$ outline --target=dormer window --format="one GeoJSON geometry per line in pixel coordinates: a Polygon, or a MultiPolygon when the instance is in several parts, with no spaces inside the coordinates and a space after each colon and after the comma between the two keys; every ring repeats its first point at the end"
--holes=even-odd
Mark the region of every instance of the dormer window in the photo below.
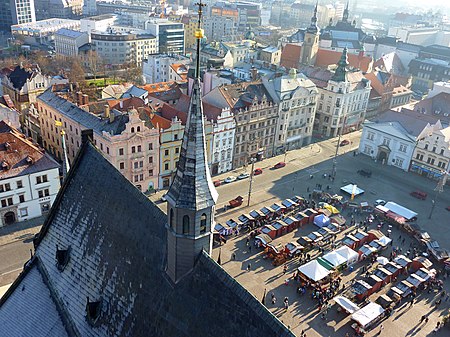
{"type": "Polygon", "coordinates": [[[59,271],[63,271],[67,264],[68,264],[70,257],[70,247],[67,249],[59,249],[57,245],[56,250],[56,255],[57,267],[59,271]]]}
{"type": "Polygon", "coordinates": [[[33,165],[33,158],[31,156],[27,156],[26,159],[27,164],[31,165],[32,163],[33,165]]]}
{"type": "Polygon", "coordinates": [[[86,316],[87,320],[91,325],[95,325],[100,315],[101,311],[101,300],[95,301],[90,301],[89,297],[87,297],[86,312],[86,316]]]}
{"type": "Polygon", "coordinates": [[[2,161],[1,166],[2,170],[9,170],[9,165],[6,161],[2,161]]]}

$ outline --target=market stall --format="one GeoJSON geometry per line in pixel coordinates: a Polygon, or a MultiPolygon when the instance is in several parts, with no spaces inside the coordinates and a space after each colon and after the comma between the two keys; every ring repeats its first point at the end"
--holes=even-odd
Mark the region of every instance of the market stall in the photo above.
{"type": "Polygon", "coordinates": [[[342,227],[346,224],[346,220],[343,216],[339,214],[336,214],[332,216],[331,215],[330,220],[332,224],[336,224],[337,226],[342,227]]]}
{"type": "Polygon", "coordinates": [[[223,225],[219,223],[217,223],[214,228],[216,232],[223,236],[227,236],[232,234],[233,230],[231,227],[225,224],[223,225]]]}
{"type": "Polygon", "coordinates": [[[307,236],[313,243],[317,243],[323,240],[323,236],[320,233],[316,232],[311,232],[313,233],[309,233],[307,236]]]}
{"type": "Polygon", "coordinates": [[[238,218],[238,219],[243,225],[247,225],[248,224],[252,221],[248,215],[246,214],[241,214],[238,218]]]}
{"type": "Polygon", "coordinates": [[[356,311],[360,309],[357,305],[350,300],[343,296],[337,296],[333,298],[333,299],[337,305],[341,308],[341,311],[343,311],[349,314],[353,314],[356,311]]]}
{"type": "Polygon", "coordinates": [[[275,228],[277,237],[281,236],[287,232],[287,225],[283,222],[280,220],[278,220],[271,223],[271,225],[275,228]]]}
{"type": "Polygon", "coordinates": [[[284,219],[283,218],[283,222],[287,225],[287,231],[289,232],[295,229],[298,225],[298,220],[291,216],[289,216],[284,219]]]}
{"type": "Polygon", "coordinates": [[[331,272],[324,267],[317,261],[313,260],[303,265],[298,268],[299,274],[303,279],[309,280],[313,282],[318,282],[328,277],[330,273],[331,272]]]}
{"type": "Polygon", "coordinates": [[[356,326],[352,323],[352,327],[357,331],[357,333],[365,331],[369,331],[377,323],[384,317],[384,310],[379,304],[372,302],[368,302],[370,303],[352,314],[352,319],[356,322],[356,326]]]}
{"type": "Polygon", "coordinates": [[[394,202],[390,201],[385,204],[384,207],[389,210],[389,211],[398,215],[404,218],[406,219],[404,220],[410,221],[415,218],[419,215],[415,212],[405,207],[394,202]]]}
{"type": "Polygon", "coordinates": [[[308,223],[312,223],[314,219],[317,216],[318,212],[311,208],[308,208],[301,213],[304,213],[308,218],[308,223]]]}
{"type": "Polygon", "coordinates": [[[391,282],[392,273],[386,269],[382,267],[380,267],[376,269],[375,270],[372,274],[378,277],[383,280],[383,285],[385,285],[391,282]]]}
{"type": "Polygon", "coordinates": [[[344,257],[347,261],[347,265],[351,265],[358,261],[358,258],[359,256],[357,252],[347,246],[343,246],[334,251],[338,254],[344,257]]]}
{"type": "Polygon", "coordinates": [[[392,276],[391,281],[399,275],[402,269],[402,267],[396,263],[391,261],[392,262],[390,262],[383,266],[383,268],[390,272],[392,276]]]}
{"type": "Polygon", "coordinates": [[[291,210],[295,207],[297,206],[297,202],[296,204],[293,200],[289,199],[286,199],[281,202],[281,203],[287,210],[291,210]]]}
{"type": "Polygon", "coordinates": [[[297,256],[301,254],[304,248],[303,246],[296,242],[288,242],[290,243],[286,244],[285,248],[288,253],[289,257],[293,257],[297,256]]]}
{"type": "Polygon", "coordinates": [[[321,227],[317,232],[322,235],[324,241],[325,240],[326,240],[336,235],[335,234],[335,233],[327,227],[321,227]]]}
{"type": "Polygon", "coordinates": [[[323,214],[318,214],[320,215],[315,216],[314,221],[313,219],[314,224],[320,228],[328,226],[330,223],[330,218],[327,216],[323,214]]]}
{"type": "Polygon", "coordinates": [[[305,225],[309,223],[309,216],[307,215],[303,212],[300,212],[296,214],[295,217],[299,224],[299,226],[301,226],[305,225]]]}
{"type": "Polygon", "coordinates": [[[415,272],[415,274],[426,282],[427,281],[431,278],[434,278],[436,274],[436,270],[434,269],[421,268],[415,272]]]}
{"type": "Polygon", "coordinates": [[[273,215],[273,210],[268,207],[264,207],[260,209],[260,211],[266,218],[273,215]]]}
{"type": "Polygon", "coordinates": [[[254,210],[253,210],[248,214],[255,220],[257,220],[264,217],[264,213],[263,215],[260,211],[254,210]]]}
{"type": "Polygon", "coordinates": [[[357,243],[358,245],[359,240],[354,237],[353,235],[349,234],[343,239],[342,243],[352,249],[352,250],[357,248],[358,247],[357,243]]]}
{"type": "Polygon", "coordinates": [[[383,285],[383,280],[375,275],[370,275],[370,277],[365,279],[368,284],[372,287],[371,294],[376,292],[381,289],[381,288],[383,285]]]}
{"type": "Polygon", "coordinates": [[[403,268],[407,269],[412,264],[412,260],[403,255],[398,255],[393,261],[399,265],[403,268]]]}
{"type": "Polygon", "coordinates": [[[368,297],[372,292],[372,286],[365,281],[363,280],[357,280],[351,287],[351,291],[353,295],[357,300],[358,301],[362,301],[368,297]]]}
{"type": "Polygon", "coordinates": [[[261,233],[269,235],[273,240],[276,237],[277,233],[277,232],[276,228],[271,225],[265,225],[260,229],[261,233]]]}
{"type": "Polygon", "coordinates": [[[281,214],[285,211],[286,208],[282,205],[275,203],[273,204],[269,207],[269,208],[273,210],[274,213],[281,214]]]}
{"type": "Polygon", "coordinates": [[[260,234],[255,237],[255,245],[259,247],[264,247],[268,244],[272,242],[272,239],[269,235],[265,234],[260,234]]]}
{"type": "Polygon", "coordinates": [[[408,295],[412,293],[413,285],[406,281],[402,281],[398,283],[395,286],[390,289],[390,292],[388,292],[388,296],[389,295],[392,293],[402,298],[404,298],[408,296],[408,295]]]}
{"type": "Polygon", "coordinates": [[[357,232],[352,235],[357,239],[357,246],[359,247],[365,244],[369,241],[370,241],[370,237],[369,234],[361,230],[358,230],[357,232]]]}
{"type": "Polygon", "coordinates": [[[367,245],[363,245],[359,250],[358,253],[360,257],[360,260],[362,260],[368,257],[377,252],[378,251],[374,248],[366,244],[367,245]]]}
{"type": "Polygon", "coordinates": [[[323,259],[327,261],[330,264],[336,269],[340,271],[344,270],[347,266],[347,259],[335,251],[331,251],[333,252],[328,253],[323,256],[323,259]]]}

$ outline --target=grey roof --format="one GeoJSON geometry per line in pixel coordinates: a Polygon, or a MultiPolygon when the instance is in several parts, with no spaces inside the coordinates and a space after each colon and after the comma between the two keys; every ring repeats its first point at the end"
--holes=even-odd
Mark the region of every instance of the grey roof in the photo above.
{"type": "Polygon", "coordinates": [[[409,134],[407,130],[402,126],[402,124],[396,121],[386,122],[377,122],[365,121],[364,126],[377,130],[389,135],[409,142],[414,143],[415,139],[414,135],[409,134]]]}
{"type": "Polygon", "coordinates": [[[190,102],[189,112],[182,143],[180,157],[178,162],[177,171],[171,186],[167,194],[167,199],[173,203],[174,207],[193,210],[201,210],[215,205],[218,197],[218,194],[213,184],[209,171],[207,163],[206,153],[203,106],[201,98],[200,80],[197,77],[194,81],[192,94],[190,102]]]}
{"type": "Polygon", "coordinates": [[[115,115],[114,121],[112,123],[107,119],[96,116],[80,108],[76,105],[54,93],[50,88],[39,96],[38,95],[38,100],[42,101],[69,118],[77,122],[88,129],[92,129],[96,132],[101,134],[104,131],[114,135],[120,134],[125,130],[126,124],[129,120],[129,116],[127,114],[123,114],[119,111],[115,109],[111,110],[111,114],[115,115]]]}
{"type": "MultiPolygon", "coordinates": [[[[25,315],[16,315],[13,320],[15,327],[7,337],[26,336],[40,337],[49,336],[64,336],[65,332],[50,334],[43,330],[52,321],[59,327],[60,321],[65,322],[66,333],[70,336],[96,337],[111,336],[225,337],[234,336],[295,337],[292,333],[254,297],[229,275],[205,253],[200,254],[192,271],[174,285],[165,274],[167,247],[166,215],[114,168],[94,145],[88,143],[83,145],[77,157],[42,229],[34,243],[36,250],[32,260],[0,301],[0,322],[4,322],[19,311],[19,299],[25,296],[30,308],[25,315]],[[94,325],[86,317],[87,297],[92,301],[101,301],[100,313],[94,325]],[[62,249],[70,248],[68,263],[61,272],[58,268],[55,257],[57,246],[62,249]],[[36,285],[28,291],[29,277],[37,278],[36,267],[42,275],[46,287],[36,285]],[[33,333],[27,333],[28,321],[36,324],[33,333]]],[[[33,283],[42,284],[39,280],[33,283]]]]}
{"type": "Polygon", "coordinates": [[[87,33],[73,30],[68,29],[64,28],[60,28],[56,33],[56,35],[59,35],[68,37],[72,38],[76,38],[83,35],[87,35],[87,33]]]}
{"type": "Polygon", "coordinates": [[[122,98],[137,97],[147,97],[148,95],[148,91],[142,88],[140,88],[134,85],[132,85],[122,96],[122,98]]]}
{"type": "Polygon", "coordinates": [[[376,116],[376,117],[371,120],[376,123],[397,122],[412,136],[417,137],[429,123],[433,124],[439,119],[432,115],[427,115],[418,113],[414,111],[404,110],[400,112],[389,110],[376,116]]]}

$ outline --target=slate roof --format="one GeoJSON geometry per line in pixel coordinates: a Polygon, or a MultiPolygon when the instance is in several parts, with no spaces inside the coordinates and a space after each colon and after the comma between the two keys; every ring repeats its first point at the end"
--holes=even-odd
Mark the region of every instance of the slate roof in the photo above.
{"type": "Polygon", "coordinates": [[[126,124],[129,120],[129,116],[127,114],[123,114],[116,110],[111,110],[111,114],[115,115],[114,121],[112,123],[107,119],[96,116],[80,108],[73,103],[59,96],[50,89],[45,91],[45,92],[38,96],[38,101],[40,100],[58,111],[63,115],[73,120],[88,129],[92,129],[96,132],[101,134],[104,131],[114,135],[120,134],[125,130],[126,124]]]}
{"type": "Polygon", "coordinates": [[[20,312],[20,299],[25,296],[31,310],[14,318],[15,328],[7,337],[26,336],[41,337],[50,335],[44,329],[52,321],[57,328],[63,322],[67,332],[59,331],[53,336],[68,336],[99,337],[108,336],[227,337],[234,336],[295,337],[292,333],[255,298],[230,276],[204,252],[199,256],[193,270],[176,284],[171,283],[165,272],[166,256],[166,215],[140,192],[115,169],[90,142],[83,145],[35,243],[36,251],[32,261],[0,301],[0,323],[20,312]],[[93,326],[86,318],[86,305],[88,296],[91,301],[101,301],[100,314],[93,326]],[[63,272],[58,269],[55,257],[57,244],[60,250],[70,248],[70,256],[63,272]],[[29,322],[35,322],[35,330],[30,334],[26,328],[30,326],[29,322]],[[30,278],[34,278],[33,288],[29,289],[30,278]],[[44,282],[39,280],[38,270],[44,282]],[[26,293],[22,290],[25,285],[26,293]]]}
{"type": "Polygon", "coordinates": [[[7,76],[13,85],[14,89],[21,90],[25,83],[33,77],[34,73],[32,69],[21,67],[23,66],[19,65],[14,68],[14,70],[7,76]]]}
{"type": "Polygon", "coordinates": [[[0,169],[0,179],[4,179],[12,177],[26,175],[44,171],[56,168],[59,168],[59,164],[48,155],[36,144],[29,140],[20,132],[16,129],[8,125],[4,121],[0,121],[0,165],[5,162],[9,165],[9,170],[0,169]],[[32,158],[32,163],[27,162],[27,158],[32,158]],[[6,143],[9,143],[9,149],[6,148],[6,143]]]}
{"type": "Polygon", "coordinates": [[[197,211],[205,209],[214,206],[218,198],[218,194],[213,184],[207,163],[203,108],[199,78],[195,78],[194,81],[187,120],[180,153],[176,174],[166,196],[167,200],[175,207],[185,209],[197,211]]]}
{"type": "Polygon", "coordinates": [[[261,81],[255,81],[253,82],[245,82],[233,84],[228,85],[220,87],[219,90],[230,107],[235,110],[244,109],[252,105],[255,101],[260,103],[264,99],[268,102],[273,101],[269,93],[261,81]]]}

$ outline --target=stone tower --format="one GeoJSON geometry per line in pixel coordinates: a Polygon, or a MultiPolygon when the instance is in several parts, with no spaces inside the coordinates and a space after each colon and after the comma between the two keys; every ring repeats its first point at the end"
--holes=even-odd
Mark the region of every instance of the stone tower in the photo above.
{"type": "Polygon", "coordinates": [[[203,32],[201,28],[203,3],[198,4],[198,27],[195,33],[197,44],[196,69],[189,109],[188,117],[185,128],[176,174],[167,194],[167,213],[168,217],[167,230],[168,255],[167,260],[167,273],[174,283],[178,282],[181,278],[192,270],[196,259],[203,250],[211,255],[213,237],[212,232],[214,224],[214,210],[218,195],[212,181],[207,163],[203,108],[200,81],[200,41],[203,37],[203,32]]]}
{"type": "Polygon", "coordinates": [[[304,40],[301,51],[301,56],[300,63],[309,65],[314,66],[316,61],[316,58],[319,47],[319,29],[317,25],[317,11],[318,7],[317,2],[312,17],[310,26],[306,30],[304,40]]]}
{"type": "Polygon", "coordinates": [[[348,70],[347,68],[349,64],[348,62],[347,53],[347,47],[344,47],[343,52],[339,61],[338,61],[336,70],[332,77],[332,80],[336,82],[346,82],[347,80],[347,74],[348,70]]]}

